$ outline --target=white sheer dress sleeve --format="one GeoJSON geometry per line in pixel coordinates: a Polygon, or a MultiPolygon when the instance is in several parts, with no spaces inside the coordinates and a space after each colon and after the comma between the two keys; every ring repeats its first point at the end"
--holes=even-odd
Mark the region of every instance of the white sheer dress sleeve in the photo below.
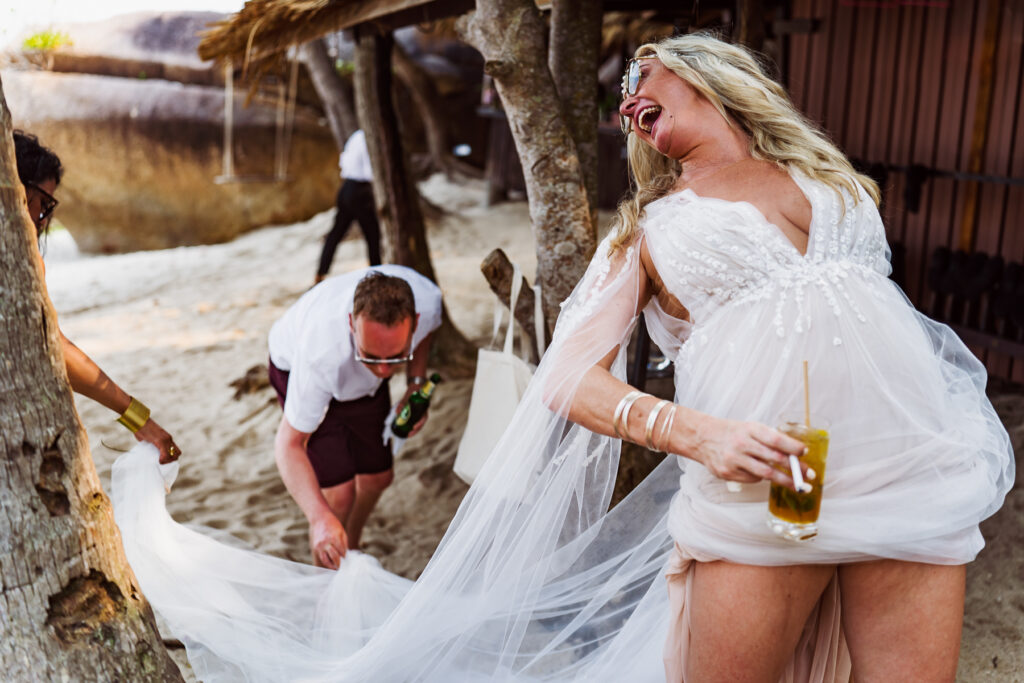
{"type": "Polygon", "coordinates": [[[145,595],[186,648],[193,668],[203,681],[327,681],[664,680],[661,650],[669,619],[663,574],[672,546],[666,522],[669,501],[678,489],[679,470],[671,457],[609,514],[607,510],[617,469],[620,442],[575,425],[563,417],[583,374],[615,347],[621,347],[612,372],[624,376],[624,343],[635,324],[641,272],[637,248],[624,249],[610,259],[606,242],[565,305],[551,344],[513,420],[465,498],[434,556],[416,583],[388,574],[370,557],[353,551],[335,572],[273,558],[219,542],[174,522],[167,514],[155,454],[142,446],[119,459],[114,468],[113,498],[128,557],[145,595]]]}

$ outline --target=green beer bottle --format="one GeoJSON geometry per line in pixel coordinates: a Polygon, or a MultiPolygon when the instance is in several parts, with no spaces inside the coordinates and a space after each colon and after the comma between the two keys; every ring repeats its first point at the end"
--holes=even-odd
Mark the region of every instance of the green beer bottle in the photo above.
{"type": "Polygon", "coordinates": [[[427,382],[409,397],[401,411],[392,424],[391,430],[395,436],[402,438],[407,438],[412,429],[420,420],[427,411],[432,394],[437,384],[442,381],[439,373],[432,373],[427,382]]]}

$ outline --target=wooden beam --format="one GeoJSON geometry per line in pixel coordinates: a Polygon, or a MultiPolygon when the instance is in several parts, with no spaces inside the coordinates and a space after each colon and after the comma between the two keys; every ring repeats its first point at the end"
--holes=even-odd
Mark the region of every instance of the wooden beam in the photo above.
{"type": "Polygon", "coordinates": [[[435,0],[404,9],[373,19],[372,23],[380,30],[385,31],[393,30],[407,26],[416,25],[465,14],[475,9],[475,0],[435,0]]]}

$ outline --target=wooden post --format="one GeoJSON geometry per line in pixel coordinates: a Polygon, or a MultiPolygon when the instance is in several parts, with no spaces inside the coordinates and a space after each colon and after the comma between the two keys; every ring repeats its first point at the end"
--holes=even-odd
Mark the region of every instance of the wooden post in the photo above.
{"type": "Polygon", "coordinates": [[[750,49],[760,52],[764,48],[765,33],[763,0],[737,0],[737,18],[735,32],[735,39],[750,49]]]}
{"type": "MultiPolygon", "coordinates": [[[[994,87],[994,75],[996,44],[1002,2],[998,0],[989,0],[978,75],[979,83],[975,108],[975,113],[967,172],[977,174],[983,171],[985,147],[987,142],[994,87]]],[[[959,248],[970,252],[973,247],[975,225],[978,213],[979,184],[975,181],[969,181],[966,186],[964,205],[959,241],[959,248]]]]}
{"type": "MultiPolygon", "coordinates": [[[[381,232],[382,262],[404,265],[437,282],[430,258],[423,215],[419,203],[419,195],[413,183],[402,144],[398,120],[393,103],[391,58],[394,40],[390,33],[382,34],[369,24],[360,24],[355,29],[356,39],[354,80],[357,116],[365,135],[373,172],[373,191],[381,232]]],[[[475,358],[475,348],[452,323],[445,307],[442,311],[442,326],[435,334],[432,355],[434,362],[446,365],[450,374],[470,374],[475,358]]]]}
{"type": "Polygon", "coordinates": [[[365,135],[373,169],[373,185],[376,205],[381,226],[383,261],[412,267],[430,279],[435,279],[432,267],[426,255],[423,220],[409,174],[401,141],[399,123],[393,107],[391,55],[394,41],[392,35],[378,33],[370,26],[362,24],[355,28],[356,37],[354,81],[358,119],[365,135]]]}
{"type": "Polygon", "coordinates": [[[231,181],[234,177],[233,152],[233,92],[233,64],[229,58],[224,64],[225,84],[224,123],[224,143],[222,173],[222,178],[226,181],[231,181]]]}

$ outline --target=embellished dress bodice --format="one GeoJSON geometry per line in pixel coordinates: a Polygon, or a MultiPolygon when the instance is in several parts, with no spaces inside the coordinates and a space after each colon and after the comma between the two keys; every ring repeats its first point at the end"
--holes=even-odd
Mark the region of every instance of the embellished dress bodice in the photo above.
{"type": "MultiPolygon", "coordinates": [[[[983,393],[985,371],[948,328],[919,315],[892,281],[884,230],[877,208],[861,187],[858,199],[795,172],[793,177],[812,206],[807,253],[803,254],[753,204],[703,197],[688,189],[648,204],[641,226],[652,261],[665,287],[689,312],[692,325],[686,342],[667,351],[675,364],[676,402],[718,417],[778,425],[783,417],[803,410],[802,361],[809,363],[811,412],[827,424],[831,438],[818,538],[797,551],[802,562],[830,562],[866,559],[892,540],[920,538],[922,534],[946,538],[952,554],[967,557],[983,545],[977,527],[950,522],[963,511],[935,514],[931,509],[941,489],[957,500],[972,499],[976,514],[991,505],[993,491],[1005,485],[1008,447],[1006,435],[983,393]]],[[[749,485],[736,494],[699,464],[680,458],[681,486],[669,513],[669,528],[676,541],[697,555],[755,564],[791,564],[795,558],[792,544],[774,537],[766,527],[767,484],[749,485]]]]}
{"type": "Polygon", "coordinates": [[[783,327],[781,310],[791,301],[799,307],[807,286],[818,288],[827,296],[833,314],[842,315],[844,308],[859,318],[863,318],[847,291],[845,282],[851,274],[866,282],[890,272],[884,229],[875,207],[865,192],[856,203],[847,193],[841,196],[824,184],[793,175],[813,208],[806,254],[801,254],[788,238],[751,203],[703,197],[687,189],[654,202],[646,208],[645,231],[652,257],[669,291],[688,309],[695,324],[714,315],[718,308],[734,303],[772,300],[777,310],[775,333],[781,337],[789,331],[801,333],[808,322],[804,316],[797,316],[792,331],[783,327]]]}

